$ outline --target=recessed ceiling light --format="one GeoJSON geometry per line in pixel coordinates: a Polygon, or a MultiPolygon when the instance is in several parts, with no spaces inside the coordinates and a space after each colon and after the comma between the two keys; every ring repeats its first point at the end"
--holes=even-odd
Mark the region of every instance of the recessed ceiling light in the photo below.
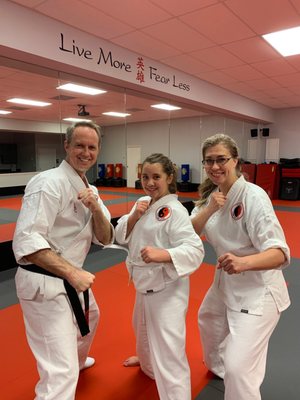
{"type": "Polygon", "coordinates": [[[2,110],[0,110],[0,114],[3,115],[9,114],[13,112],[10,111],[2,110]]]}
{"type": "Polygon", "coordinates": [[[300,54],[300,27],[297,27],[289,29],[283,30],[276,32],[267,34],[262,36],[269,44],[273,47],[283,56],[289,56],[293,55],[300,54]]]}
{"type": "Polygon", "coordinates": [[[71,122],[80,122],[82,121],[87,122],[91,122],[91,120],[90,119],[74,118],[68,117],[70,118],[63,118],[64,121],[71,122]]]}
{"type": "Polygon", "coordinates": [[[53,103],[50,103],[38,101],[28,99],[16,98],[10,98],[12,99],[8,99],[7,102],[11,102],[12,103],[28,105],[42,107],[48,106],[52,104],[53,103]]]}
{"type": "Polygon", "coordinates": [[[101,113],[104,115],[118,117],[124,118],[131,115],[132,114],[127,113],[115,112],[103,112],[105,113],[101,113]]]}
{"type": "Polygon", "coordinates": [[[104,93],[106,93],[106,91],[86,86],[69,83],[67,84],[61,85],[56,88],[59,89],[60,89],[74,92],[91,95],[96,95],[104,93]]]}
{"type": "Polygon", "coordinates": [[[169,104],[161,103],[162,104],[151,105],[151,107],[164,110],[171,111],[177,110],[181,109],[181,107],[173,106],[169,104]]]}

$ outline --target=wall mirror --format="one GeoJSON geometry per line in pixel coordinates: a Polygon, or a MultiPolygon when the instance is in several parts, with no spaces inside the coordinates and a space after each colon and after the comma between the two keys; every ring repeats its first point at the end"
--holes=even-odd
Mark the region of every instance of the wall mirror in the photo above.
{"type": "MultiPolygon", "coordinates": [[[[0,144],[5,154],[0,160],[0,169],[1,177],[10,173],[14,174],[9,179],[12,186],[18,174],[33,173],[58,166],[64,157],[63,143],[65,130],[72,121],[67,119],[91,119],[102,127],[102,150],[97,165],[89,172],[88,177],[91,182],[99,182],[100,174],[99,165],[113,165],[112,177],[120,176],[126,181],[121,185],[125,200],[122,212],[128,211],[127,202],[131,206],[133,198],[129,190],[135,188],[138,177],[138,164],[151,152],[161,152],[171,157],[171,142],[172,118],[181,119],[198,116],[200,111],[190,110],[182,106],[175,112],[154,108],[158,104],[170,104],[169,100],[136,92],[93,80],[56,71],[1,57],[0,62],[0,144]],[[69,88],[70,83],[103,91],[92,95],[75,92],[69,88]],[[41,101],[49,104],[42,107],[36,107],[32,105],[16,103],[13,99],[26,99],[41,101]],[[116,174],[116,165],[121,166],[122,171],[116,174]],[[120,113],[115,116],[111,112],[120,113]]],[[[112,193],[117,190],[113,187],[105,187],[105,191],[112,193]]]]}

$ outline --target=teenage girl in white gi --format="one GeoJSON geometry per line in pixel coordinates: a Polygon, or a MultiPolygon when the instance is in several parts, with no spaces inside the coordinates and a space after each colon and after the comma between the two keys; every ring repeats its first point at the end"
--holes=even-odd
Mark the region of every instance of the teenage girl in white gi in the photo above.
{"type": "Polygon", "coordinates": [[[199,235],[203,233],[214,248],[217,256],[217,264],[214,281],[199,309],[198,320],[204,355],[204,361],[209,370],[225,380],[225,400],[261,400],[260,389],[265,373],[268,344],[271,335],[279,320],[281,312],[289,306],[290,302],[287,289],[281,269],[289,264],[290,258],[289,249],[286,243],[283,231],[276,216],[269,198],[264,190],[256,185],[246,181],[241,173],[237,144],[228,135],[218,134],[205,140],[202,147],[203,162],[207,178],[200,187],[200,198],[192,212],[192,222],[196,231],[199,235]]]}
{"type": "Polygon", "coordinates": [[[176,193],[176,171],[172,162],[165,156],[161,154],[151,154],[142,165],[141,182],[146,195],[138,200],[129,214],[120,218],[116,227],[116,238],[119,244],[127,245],[129,252],[126,262],[129,273],[136,289],[136,299],[133,316],[133,324],[136,337],[136,346],[138,358],[134,357],[127,361],[127,365],[139,364],[144,373],[155,380],[159,394],[161,400],[191,400],[191,394],[190,371],[185,349],[186,330],[185,321],[189,296],[189,275],[199,267],[203,259],[204,253],[202,242],[194,230],[190,218],[186,209],[178,200],[176,193]]]}

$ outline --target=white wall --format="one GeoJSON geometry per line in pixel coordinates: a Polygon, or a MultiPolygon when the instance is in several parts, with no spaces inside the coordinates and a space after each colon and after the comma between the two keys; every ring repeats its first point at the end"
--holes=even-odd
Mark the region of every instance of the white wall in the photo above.
{"type": "MultiPolygon", "coordinates": [[[[126,178],[126,152],[127,146],[140,146],[142,151],[142,159],[154,152],[161,152],[169,156],[180,168],[182,164],[190,164],[191,176],[191,182],[196,183],[202,182],[201,144],[205,138],[216,133],[223,132],[233,137],[239,145],[241,157],[247,160],[247,149],[248,141],[251,137],[250,130],[256,128],[260,128],[258,124],[253,124],[220,116],[205,116],[182,119],[137,123],[103,128],[102,149],[97,163],[122,163],[124,167],[123,177],[126,178]]],[[[276,110],[276,123],[269,125],[270,133],[269,138],[280,138],[279,154],[280,158],[300,158],[300,109],[276,110]]],[[[62,145],[62,139],[57,135],[50,136],[42,134],[36,134],[36,146],[56,146],[60,161],[64,156],[62,145]]],[[[265,162],[265,143],[267,138],[258,135],[258,147],[257,162],[265,162]]],[[[89,177],[92,182],[97,176],[97,169],[96,166],[89,177]]],[[[26,136],[24,132],[24,157],[26,152],[26,136]]]]}
{"type": "Polygon", "coordinates": [[[188,119],[179,119],[171,121],[170,138],[170,157],[174,163],[175,162],[178,167],[178,181],[181,181],[181,164],[190,164],[190,180],[194,182],[200,182],[200,173],[202,168],[201,159],[201,118],[190,118],[188,119]]]}
{"type": "Polygon", "coordinates": [[[277,110],[275,116],[275,123],[269,126],[270,138],[280,138],[279,151],[279,158],[300,158],[300,108],[293,108],[289,109],[277,110]]]}
{"type": "MultiPolygon", "coordinates": [[[[105,128],[102,148],[98,163],[116,163],[121,162],[126,166],[126,150],[127,146],[141,146],[141,152],[142,160],[152,153],[159,152],[169,156],[174,163],[179,167],[179,173],[178,180],[180,180],[180,170],[181,164],[190,164],[191,180],[194,184],[202,181],[202,164],[201,145],[204,139],[216,133],[225,133],[233,137],[239,145],[241,157],[246,160],[248,139],[250,136],[250,129],[256,128],[256,125],[243,122],[220,116],[206,116],[204,117],[198,117],[147,122],[123,125],[105,128]]],[[[126,167],[122,177],[126,178],[126,167]]]]}

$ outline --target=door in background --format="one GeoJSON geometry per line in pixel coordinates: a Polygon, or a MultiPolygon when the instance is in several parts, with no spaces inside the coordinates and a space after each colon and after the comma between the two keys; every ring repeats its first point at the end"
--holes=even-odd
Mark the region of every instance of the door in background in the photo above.
{"type": "Polygon", "coordinates": [[[141,147],[137,146],[128,146],[127,149],[127,187],[132,188],[136,187],[135,186],[135,182],[138,178],[138,164],[141,163],[141,147]]]}

